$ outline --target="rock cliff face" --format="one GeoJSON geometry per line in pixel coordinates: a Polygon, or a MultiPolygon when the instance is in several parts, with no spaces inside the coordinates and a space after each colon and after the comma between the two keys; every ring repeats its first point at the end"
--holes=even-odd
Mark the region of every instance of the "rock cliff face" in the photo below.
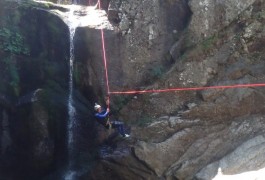
{"type": "Polygon", "coordinates": [[[67,118],[66,100],[68,93],[68,70],[67,57],[69,57],[69,33],[68,28],[60,18],[49,13],[40,6],[30,2],[0,1],[0,12],[1,16],[0,25],[0,118],[0,147],[1,151],[0,166],[0,176],[4,179],[38,179],[55,167],[58,162],[65,154],[66,116],[67,118]]]}
{"type": "MultiPolygon", "coordinates": [[[[146,89],[161,89],[179,87],[192,87],[260,83],[264,83],[264,30],[263,23],[265,19],[263,9],[265,2],[261,0],[241,1],[209,1],[205,0],[177,1],[147,1],[141,2],[111,1],[109,8],[109,19],[113,24],[117,33],[111,35],[111,40],[107,39],[108,54],[109,62],[109,74],[111,90],[146,89]],[[119,37],[119,42],[111,43],[119,37]]],[[[124,153],[118,149],[111,155],[102,159],[101,169],[109,169],[105,176],[113,176],[113,178],[131,179],[136,173],[141,179],[206,179],[219,178],[217,168],[221,169],[219,173],[224,178],[244,172],[257,170],[264,167],[262,158],[255,158],[264,153],[263,147],[264,125],[264,87],[249,87],[247,88],[223,89],[179,92],[159,93],[117,97],[113,95],[113,108],[121,108],[120,117],[132,126],[132,140],[128,142],[132,151],[131,155],[124,153]],[[138,172],[136,167],[145,166],[138,172]],[[122,172],[116,170],[123,168],[122,172]],[[118,159],[116,153],[120,154],[118,159]]]]}
{"type": "Polygon", "coordinates": [[[245,0],[241,1],[237,0],[231,0],[221,1],[215,0],[211,1],[207,0],[197,1],[193,0],[189,2],[189,3],[191,10],[193,13],[193,17],[189,27],[190,30],[195,42],[204,38],[211,36],[230,24],[232,22],[236,20],[241,13],[247,9],[251,5],[256,1],[254,0],[245,0]]]}
{"type": "MultiPolygon", "coordinates": [[[[174,60],[172,59],[169,51],[172,45],[187,25],[191,14],[188,5],[185,1],[172,1],[168,2],[162,1],[137,1],[133,2],[119,1],[111,1],[109,5],[108,18],[113,25],[114,30],[110,31],[105,31],[106,54],[108,61],[108,73],[111,86],[111,90],[122,90],[135,88],[139,89],[142,86],[149,84],[168,69],[172,64],[174,60]]],[[[77,33],[77,38],[82,39],[82,43],[76,47],[86,47],[86,51],[82,51],[80,59],[83,63],[87,63],[87,69],[94,67],[99,67],[93,69],[94,76],[90,79],[97,79],[95,82],[100,81],[101,85],[100,89],[104,88],[102,92],[105,92],[104,81],[105,75],[102,71],[102,64],[98,65],[99,61],[98,58],[102,60],[102,51],[91,51],[94,49],[101,49],[101,41],[98,36],[101,33],[87,29],[92,32],[84,34],[84,30],[81,31],[82,34],[77,33]],[[96,32],[95,39],[91,39],[91,33],[96,32]]],[[[86,82],[85,78],[82,82],[86,82]]]]}
{"type": "MultiPolygon", "coordinates": [[[[102,100],[106,93],[106,86],[101,39],[101,28],[104,32],[110,91],[157,89],[231,85],[240,84],[256,84],[265,82],[264,40],[265,4],[264,0],[146,0],[142,1],[106,0],[103,9],[87,11],[86,6],[73,13],[85,16],[90,13],[90,25],[79,25],[74,39],[75,49],[74,79],[76,88],[91,102],[102,100]]],[[[100,159],[89,173],[81,175],[83,179],[165,179],[169,180],[178,179],[182,180],[197,179],[202,180],[241,177],[240,172],[252,179],[260,178],[264,167],[264,139],[265,87],[259,87],[207,89],[196,91],[178,91],[174,92],[126,95],[111,95],[111,109],[131,127],[131,139],[117,142],[116,147],[105,154],[101,154],[100,159]],[[255,174],[256,169],[259,173],[255,174]]],[[[19,2],[3,4],[1,0],[0,5],[1,18],[0,23],[0,69],[0,117],[0,174],[13,178],[9,170],[20,167],[27,161],[25,168],[19,170],[20,175],[37,178],[46,173],[58,161],[57,156],[63,149],[65,138],[66,103],[68,83],[69,31],[61,18],[70,11],[65,6],[48,3],[37,8],[31,4],[23,5],[19,2]],[[34,167],[36,174],[28,172],[34,167]],[[46,8],[55,10],[48,12],[46,8]],[[14,163],[19,160],[18,166],[14,163]]],[[[79,144],[86,142],[78,131],[79,144]]],[[[91,138],[93,133],[92,122],[88,128],[91,138]]],[[[76,98],[83,99],[82,95],[76,98]]]]}

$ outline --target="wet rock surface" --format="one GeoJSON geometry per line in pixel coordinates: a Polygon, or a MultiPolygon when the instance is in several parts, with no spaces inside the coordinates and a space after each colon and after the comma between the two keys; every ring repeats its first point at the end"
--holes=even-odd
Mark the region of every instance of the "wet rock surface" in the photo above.
{"type": "MultiPolygon", "coordinates": [[[[209,89],[197,91],[157,93],[130,96],[120,112],[121,118],[132,125],[132,137],[137,140],[133,144],[134,154],[139,164],[145,165],[160,178],[171,179],[213,179],[218,173],[218,168],[221,168],[220,178],[232,178],[243,172],[249,177],[263,177],[252,173],[257,170],[264,168],[262,159],[254,158],[263,153],[262,142],[264,122],[264,87],[246,87],[246,88],[218,89],[209,89]],[[236,154],[243,151],[246,145],[250,150],[241,155],[236,154]],[[240,162],[237,166],[233,166],[236,162],[240,162]],[[257,143],[256,138],[262,141],[257,143]]],[[[179,41],[173,44],[170,52],[175,59],[175,63],[151,86],[143,86],[147,89],[162,89],[178,87],[184,87],[223,86],[227,85],[264,83],[264,49],[260,47],[264,34],[260,23],[264,21],[261,15],[264,1],[226,1],[222,2],[212,1],[189,1],[189,7],[193,13],[188,28],[188,34],[183,33],[179,41]],[[190,48],[183,51],[185,46],[190,48]]],[[[122,27],[127,27],[120,18],[122,27]]]]}
{"type": "MultiPolygon", "coordinates": [[[[110,90],[147,89],[159,89],[231,85],[242,84],[256,84],[265,82],[264,39],[264,0],[224,1],[192,0],[158,1],[144,0],[146,1],[109,1],[108,9],[104,11],[80,7],[74,14],[82,19],[95,12],[100,21],[92,26],[85,24],[77,28],[75,40],[75,85],[85,97],[91,101],[103,102],[103,98],[106,94],[106,83],[103,62],[101,31],[102,27],[105,37],[106,53],[108,60],[110,90]]],[[[263,156],[264,152],[264,108],[265,92],[264,87],[206,89],[198,91],[182,91],[163,93],[137,94],[130,96],[111,96],[111,106],[115,115],[131,126],[131,137],[127,140],[119,140],[113,144],[100,147],[99,156],[91,171],[80,176],[80,178],[107,179],[208,179],[223,177],[232,178],[241,173],[250,173],[250,177],[258,177],[252,171],[264,168],[263,156]]],[[[40,19],[28,18],[32,24],[39,20],[49,23],[39,27],[38,31],[27,29],[33,36],[26,35],[32,55],[28,55],[27,49],[20,50],[19,56],[15,50],[7,49],[13,52],[12,61],[1,61],[1,67],[9,76],[4,75],[0,82],[6,84],[8,89],[1,87],[0,106],[0,145],[2,154],[6,154],[8,148],[15,144],[22,146],[24,139],[32,139],[20,157],[30,152],[36,153],[30,162],[34,166],[42,161],[39,169],[41,173],[50,165],[53,160],[57,142],[64,138],[64,133],[57,128],[63,126],[65,117],[55,117],[58,121],[52,127],[56,129],[49,130],[49,123],[54,122],[50,117],[50,109],[31,98],[31,93],[40,87],[46,89],[41,85],[46,83],[55,88],[56,96],[67,94],[67,68],[65,62],[68,52],[68,30],[63,21],[69,12],[65,6],[66,12],[53,7],[51,11],[35,9],[31,9],[30,13],[37,13],[40,19]],[[49,63],[37,64],[35,70],[39,72],[35,75],[30,66],[26,66],[26,60],[32,58],[49,59],[49,63]],[[23,125],[14,136],[17,119],[14,114],[25,117],[23,125]],[[15,102],[19,102],[22,111],[14,113],[15,102]],[[18,74],[12,68],[15,63],[20,64],[18,74]],[[64,34],[52,25],[61,24],[64,34]],[[21,86],[17,86],[17,75],[21,78],[21,86]],[[18,98],[16,94],[30,95],[18,98]],[[52,81],[44,81],[48,76],[52,81]],[[41,37],[41,41],[36,41],[37,37],[41,37]],[[40,50],[36,45],[48,51],[40,50]],[[55,70],[54,67],[66,67],[55,70]],[[38,67],[45,67],[45,71],[38,67]],[[30,72],[28,77],[25,72],[30,72]],[[62,81],[59,77],[64,77],[62,81]],[[11,80],[12,84],[7,83],[11,80]]],[[[100,129],[98,133],[97,145],[104,141],[108,134],[107,129],[100,129]]],[[[0,56],[7,57],[9,53],[1,49],[0,56]]],[[[87,136],[94,137],[94,131],[88,132],[87,136]]],[[[79,145],[87,139],[80,138],[79,145]]],[[[61,113],[65,115],[65,109],[59,109],[61,113]]],[[[83,122],[84,126],[94,125],[83,122]]],[[[13,167],[9,163],[4,167],[13,167]]],[[[33,64],[40,61],[31,61],[33,64]]],[[[28,27],[22,23],[23,28],[28,27]]],[[[2,17],[4,11],[0,11],[2,17]]]]}

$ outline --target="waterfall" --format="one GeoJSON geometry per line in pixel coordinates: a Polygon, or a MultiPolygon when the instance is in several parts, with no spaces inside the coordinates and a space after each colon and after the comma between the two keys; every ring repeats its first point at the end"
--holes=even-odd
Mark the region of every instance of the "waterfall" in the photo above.
{"type": "Polygon", "coordinates": [[[71,149],[71,146],[73,142],[73,131],[72,133],[74,123],[75,121],[75,115],[76,111],[74,106],[73,103],[73,73],[74,55],[74,40],[75,30],[78,24],[74,22],[71,21],[72,19],[73,14],[74,10],[70,11],[69,22],[70,40],[70,51],[69,70],[69,89],[68,108],[68,113],[69,117],[68,130],[68,148],[71,149]]]}
{"type": "Polygon", "coordinates": [[[68,149],[71,150],[73,142],[73,128],[75,120],[75,116],[76,112],[73,102],[73,71],[74,53],[74,44],[73,39],[75,32],[75,27],[70,27],[70,60],[69,65],[70,63],[69,72],[69,90],[68,107],[68,114],[69,118],[68,125],[68,149]]]}
{"type": "MultiPolygon", "coordinates": [[[[92,27],[97,28],[109,26],[107,17],[104,11],[95,10],[95,7],[90,6],[82,6],[73,4],[68,6],[70,10],[63,18],[64,22],[68,25],[69,29],[70,37],[70,47],[69,70],[69,93],[67,105],[68,111],[67,137],[68,160],[67,169],[63,173],[63,180],[74,180],[78,178],[84,171],[78,167],[78,159],[80,150],[78,146],[78,141],[80,137],[79,133],[80,127],[80,114],[77,114],[77,111],[81,110],[77,108],[74,96],[74,90],[73,73],[74,67],[73,69],[74,63],[74,40],[75,32],[77,27],[92,27]]],[[[79,1],[73,1],[73,3],[77,3],[79,1]]]]}
{"type": "Polygon", "coordinates": [[[73,159],[74,135],[74,128],[76,121],[76,110],[74,105],[73,94],[73,75],[74,55],[74,38],[76,27],[77,27],[79,23],[74,17],[74,13],[75,7],[73,4],[70,9],[70,10],[68,18],[68,24],[70,35],[70,50],[69,69],[69,87],[68,106],[68,118],[69,116],[68,123],[67,131],[68,141],[68,171],[65,176],[65,180],[73,180],[76,172],[72,170],[73,163],[73,159]]]}

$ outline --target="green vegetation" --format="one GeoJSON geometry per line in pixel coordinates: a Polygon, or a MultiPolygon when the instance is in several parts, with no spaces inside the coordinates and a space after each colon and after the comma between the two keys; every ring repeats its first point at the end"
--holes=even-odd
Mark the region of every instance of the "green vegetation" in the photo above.
{"type": "MultiPolygon", "coordinates": [[[[8,76],[9,81],[8,84],[11,88],[16,96],[19,96],[20,90],[19,82],[20,82],[19,74],[16,61],[16,56],[19,55],[29,55],[29,47],[27,46],[26,45],[24,36],[20,33],[19,32],[17,27],[10,24],[9,27],[4,27],[0,28],[0,51],[6,52],[6,56],[2,59],[3,64],[5,65],[8,76]]],[[[19,21],[20,17],[18,13],[13,13],[15,14],[13,19],[16,21],[19,21]]]]}
{"type": "Polygon", "coordinates": [[[20,54],[29,55],[29,49],[26,45],[25,47],[25,39],[18,31],[10,29],[4,27],[0,29],[0,49],[4,50],[5,51],[9,52],[12,54],[20,54]]]}
{"type": "Polygon", "coordinates": [[[115,104],[115,107],[113,107],[113,112],[117,112],[123,108],[129,101],[130,99],[128,97],[122,96],[116,96],[113,100],[113,104],[115,104]]]}
{"type": "Polygon", "coordinates": [[[151,70],[151,76],[156,79],[161,78],[165,71],[164,67],[161,65],[157,65],[159,66],[154,66],[151,70]]]}
{"type": "Polygon", "coordinates": [[[217,35],[214,35],[206,39],[202,42],[202,45],[203,49],[207,50],[211,48],[216,42],[218,38],[217,39],[217,35]]]}
{"type": "Polygon", "coordinates": [[[187,53],[185,53],[183,54],[178,58],[182,61],[183,61],[187,60],[188,56],[187,53]]]}
{"type": "Polygon", "coordinates": [[[234,35],[234,40],[239,41],[241,38],[241,33],[238,33],[234,35]]]}
{"type": "Polygon", "coordinates": [[[148,116],[144,116],[138,119],[138,120],[133,123],[135,125],[141,127],[145,127],[153,121],[154,120],[150,117],[148,116]]]}
{"type": "Polygon", "coordinates": [[[265,19],[265,11],[261,11],[256,13],[253,15],[253,17],[254,19],[261,20],[265,19]]]}
{"type": "Polygon", "coordinates": [[[14,60],[14,57],[12,56],[5,58],[3,61],[5,65],[8,69],[10,79],[9,84],[12,88],[15,95],[18,96],[20,91],[19,84],[20,80],[18,70],[16,66],[16,64],[14,60]]]}

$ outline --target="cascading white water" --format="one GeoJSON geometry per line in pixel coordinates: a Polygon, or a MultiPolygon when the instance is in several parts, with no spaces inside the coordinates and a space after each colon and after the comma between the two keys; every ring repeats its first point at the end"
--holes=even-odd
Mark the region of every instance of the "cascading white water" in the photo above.
{"type": "Polygon", "coordinates": [[[72,160],[73,152],[74,134],[73,129],[74,131],[74,126],[76,122],[76,110],[74,106],[73,93],[73,75],[74,55],[74,37],[76,28],[79,24],[74,17],[75,6],[73,4],[70,9],[69,15],[68,18],[68,24],[70,35],[70,51],[69,70],[69,87],[68,106],[68,118],[69,116],[68,123],[67,133],[68,139],[68,162],[69,160],[68,167],[68,171],[65,176],[65,180],[73,180],[75,175],[75,172],[71,170],[72,166],[73,158],[72,160]]]}
{"type": "MultiPolygon", "coordinates": [[[[74,63],[74,38],[76,29],[78,26],[81,27],[87,26],[91,27],[98,28],[104,27],[109,25],[107,19],[107,17],[104,11],[96,10],[93,6],[87,7],[81,6],[74,4],[68,6],[70,10],[68,13],[63,16],[66,24],[68,25],[70,34],[70,49],[69,72],[69,84],[68,109],[68,117],[69,117],[67,126],[67,130],[68,166],[63,176],[64,180],[75,180],[80,172],[79,170],[75,169],[76,162],[75,155],[76,147],[75,147],[77,138],[75,140],[77,129],[78,124],[77,111],[75,107],[73,94],[74,94],[73,72],[74,68],[73,69],[74,63]]],[[[78,3],[74,0],[73,3],[78,3]]]]}
{"type": "MultiPolygon", "coordinates": [[[[73,134],[72,132],[75,119],[75,115],[76,111],[74,106],[73,103],[73,72],[74,54],[74,41],[75,30],[78,24],[76,23],[72,23],[71,20],[71,14],[69,17],[69,23],[70,39],[70,50],[69,73],[69,89],[68,108],[68,113],[69,117],[68,130],[68,148],[71,149],[71,145],[73,142],[73,134]]],[[[73,14],[74,11],[73,11],[69,13],[72,14],[73,14]]]]}

